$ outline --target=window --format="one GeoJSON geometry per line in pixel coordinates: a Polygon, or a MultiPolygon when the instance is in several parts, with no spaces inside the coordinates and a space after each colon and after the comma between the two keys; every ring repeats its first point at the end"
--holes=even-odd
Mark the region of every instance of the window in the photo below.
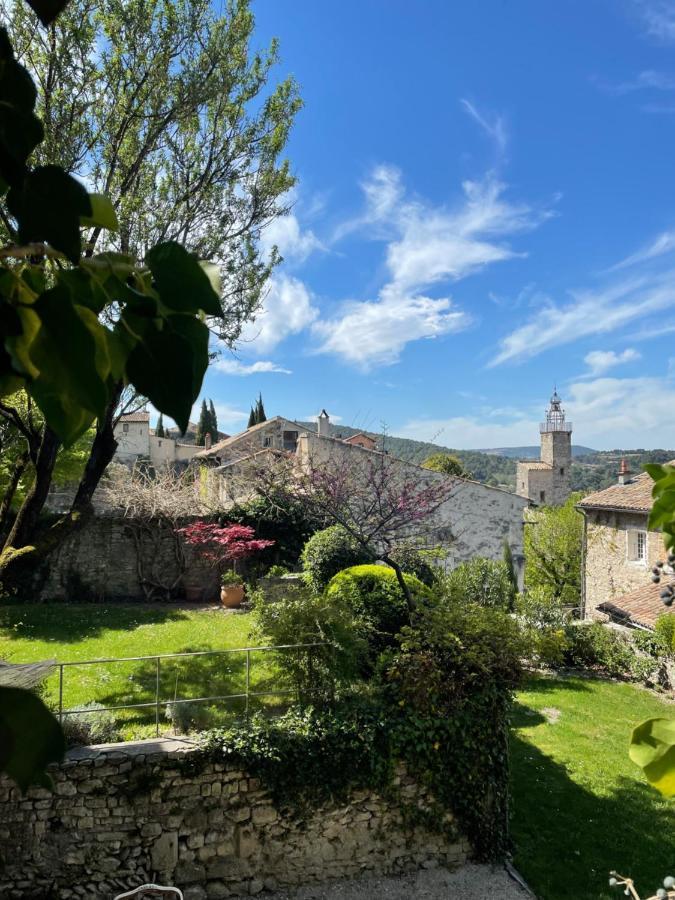
{"type": "Polygon", "coordinates": [[[162,445],[162,440],[160,440],[162,439],[158,440],[158,447],[161,447],[162,445]]]}
{"type": "Polygon", "coordinates": [[[272,437],[270,436],[266,436],[263,440],[263,447],[271,447],[272,445],[272,437]]]}
{"type": "Polygon", "coordinates": [[[565,475],[565,471],[564,467],[561,467],[560,470],[560,475],[563,476],[565,475]]]}
{"type": "Polygon", "coordinates": [[[124,433],[128,433],[129,431],[129,425],[128,423],[124,423],[123,426],[123,431],[124,433]]]}
{"type": "Polygon", "coordinates": [[[541,490],[540,493],[540,502],[544,503],[545,501],[545,491],[541,490]]]}
{"type": "Polygon", "coordinates": [[[630,561],[646,564],[647,558],[647,532],[640,530],[629,530],[627,533],[627,559],[630,561]]]}

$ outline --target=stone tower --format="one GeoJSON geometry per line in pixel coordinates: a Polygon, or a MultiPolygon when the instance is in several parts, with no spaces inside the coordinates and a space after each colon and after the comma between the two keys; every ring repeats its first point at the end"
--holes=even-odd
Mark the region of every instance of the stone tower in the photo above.
{"type": "Polygon", "coordinates": [[[545,421],[540,424],[540,461],[524,460],[518,463],[517,470],[516,493],[542,505],[563,505],[570,493],[570,482],[572,455],[571,437],[572,433],[572,424],[566,421],[560,398],[555,389],[545,414],[545,421]]]}

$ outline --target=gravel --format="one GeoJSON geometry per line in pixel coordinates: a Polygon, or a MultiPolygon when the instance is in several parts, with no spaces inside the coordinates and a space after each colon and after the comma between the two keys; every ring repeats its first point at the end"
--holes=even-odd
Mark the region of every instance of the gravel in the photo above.
{"type": "Polygon", "coordinates": [[[294,891],[264,895],[272,900],[379,900],[384,897],[388,900],[483,900],[490,898],[501,900],[532,900],[533,895],[519,886],[504,868],[485,865],[465,865],[459,870],[451,872],[443,868],[428,869],[401,876],[373,877],[334,881],[309,887],[305,886],[294,891]]]}

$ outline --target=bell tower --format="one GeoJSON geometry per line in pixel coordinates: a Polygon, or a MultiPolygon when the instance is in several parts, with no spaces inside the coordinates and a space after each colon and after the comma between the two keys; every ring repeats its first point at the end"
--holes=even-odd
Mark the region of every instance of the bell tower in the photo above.
{"type": "Polygon", "coordinates": [[[551,467],[550,498],[548,502],[552,505],[563,504],[569,495],[572,457],[572,423],[567,422],[561,399],[555,389],[545,414],[545,421],[540,424],[541,461],[551,467]]]}

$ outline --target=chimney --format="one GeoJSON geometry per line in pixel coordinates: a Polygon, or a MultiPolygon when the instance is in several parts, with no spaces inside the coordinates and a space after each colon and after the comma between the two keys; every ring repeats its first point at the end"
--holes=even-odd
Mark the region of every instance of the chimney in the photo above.
{"type": "Polygon", "coordinates": [[[631,474],[627,463],[625,459],[622,459],[620,465],[618,476],[618,485],[625,485],[631,483],[631,474]]]}
{"type": "Polygon", "coordinates": [[[207,450],[211,449],[212,443],[212,438],[211,434],[207,432],[205,436],[205,449],[207,450]]]}
{"type": "Polygon", "coordinates": [[[318,417],[318,432],[319,436],[329,436],[330,428],[330,421],[329,416],[325,410],[323,408],[318,417]]]}

